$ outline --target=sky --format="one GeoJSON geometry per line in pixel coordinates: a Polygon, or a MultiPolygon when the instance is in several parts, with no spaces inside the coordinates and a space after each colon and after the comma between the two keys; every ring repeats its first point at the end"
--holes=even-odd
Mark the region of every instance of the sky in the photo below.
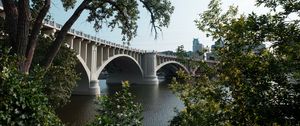
{"type": "MultiPolygon", "coordinates": [[[[168,50],[175,51],[178,46],[183,45],[186,50],[192,50],[192,42],[194,38],[198,38],[200,42],[205,46],[210,46],[214,43],[212,39],[206,37],[206,33],[204,33],[197,29],[194,21],[199,18],[199,14],[206,10],[210,0],[170,0],[172,4],[175,8],[173,15],[172,13],[170,24],[168,28],[163,28],[163,32],[159,33],[159,37],[156,39],[154,39],[154,34],[155,33],[151,32],[150,17],[149,13],[143,8],[140,8],[140,18],[138,21],[138,26],[137,35],[131,42],[131,47],[141,49],[147,50],[166,51],[168,50]]],[[[122,37],[119,29],[115,29],[112,31],[105,27],[98,32],[93,29],[93,25],[85,20],[88,14],[86,10],[75,23],[72,28],[89,34],[100,38],[106,40],[116,43],[122,44],[122,37]]],[[[254,6],[256,0],[222,0],[222,9],[227,10],[229,5],[235,5],[239,7],[239,12],[245,14],[250,13],[253,11],[259,13],[263,13],[267,11],[267,9],[260,7],[254,6]]],[[[64,24],[69,17],[70,17],[74,10],[70,10],[67,12],[63,9],[60,0],[54,0],[51,6],[50,13],[52,17],[57,23],[64,24]]]]}

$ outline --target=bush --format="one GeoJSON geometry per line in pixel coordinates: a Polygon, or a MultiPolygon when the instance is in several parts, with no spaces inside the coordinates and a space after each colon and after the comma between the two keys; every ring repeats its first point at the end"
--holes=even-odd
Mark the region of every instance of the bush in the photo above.
{"type": "Polygon", "coordinates": [[[17,66],[19,60],[13,56],[9,56],[5,53],[2,53],[0,57],[0,64],[1,68],[0,75],[0,102],[1,100],[0,109],[0,124],[3,125],[46,125],[44,126],[51,125],[62,125],[59,119],[55,114],[54,110],[49,106],[47,96],[43,92],[44,88],[43,79],[44,71],[39,69],[35,69],[30,75],[26,75],[19,72],[17,66]]]}
{"type": "Polygon", "coordinates": [[[142,113],[142,108],[141,104],[137,103],[134,103],[133,100],[134,96],[129,92],[129,83],[126,81],[122,83],[123,89],[119,92],[117,92],[113,95],[107,96],[103,96],[99,97],[98,102],[100,107],[99,111],[100,115],[97,115],[96,119],[90,124],[91,126],[104,125],[106,126],[111,125],[130,126],[134,125],[137,126],[142,125],[142,118],[143,120],[142,113]]]}
{"type": "Polygon", "coordinates": [[[204,64],[200,67],[204,68],[206,72],[196,77],[191,77],[193,76],[188,75],[183,71],[177,71],[177,78],[172,80],[170,87],[173,92],[184,102],[185,108],[180,111],[176,111],[177,115],[170,121],[170,125],[173,126],[184,125],[182,126],[191,125],[224,125],[223,118],[224,113],[223,109],[220,105],[221,100],[220,98],[225,95],[222,91],[220,87],[219,87],[209,79],[211,77],[207,75],[214,73],[212,72],[214,71],[204,64]]]}

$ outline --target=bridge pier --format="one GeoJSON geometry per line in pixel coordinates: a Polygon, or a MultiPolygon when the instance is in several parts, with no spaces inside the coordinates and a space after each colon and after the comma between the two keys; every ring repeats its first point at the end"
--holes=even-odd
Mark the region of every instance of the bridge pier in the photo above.
{"type": "Polygon", "coordinates": [[[145,53],[143,57],[142,67],[144,71],[144,75],[142,83],[144,84],[155,85],[159,84],[159,82],[158,78],[156,74],[156,70],[155,68],[157,65],[156,57],[156,53],[152,52],[154,53],[145,53]]]}
{"type": "Polygon", "coordinates": [[[78,83],[78,86],[73,90],[72,94],[77,95],[94,95],[98,96],[100,95],[100,91],[99,80],[92,80],[88,83],[90,84],[83,83],[85,82],[78,83]]]}
{"type": "Polygon", "coordinates": [[[100,89],[99,80],[91,80],[89,86],[89,94],[92,95],[100,95],[100,89]]]}

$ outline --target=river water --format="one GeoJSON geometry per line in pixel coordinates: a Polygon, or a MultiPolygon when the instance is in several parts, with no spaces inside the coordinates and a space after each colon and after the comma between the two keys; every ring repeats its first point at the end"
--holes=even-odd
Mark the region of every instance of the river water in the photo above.
{"type": "MultiPolygon", "coordinates": [[[[131,85],[130,92],[136,96],[135,100],[143,105],[143,114],[144,118],[143,122],[144,126],[166,126],[170,123],[168,121],[172,119],[176,115],[173,108],[181,109],[184,107],[182,102],[174,95],[168,87],[168,85],[166,82],[162,82],[158,85],[145,85],[141,84],[137,85],[131,85]]],[[[95,98],[94,96],[77,96],[75,95],[71,97],[71,102],[64,107],[62,109],[58,110],[58,114],[64,123],[66,123],[69,125],[76,125],[80,126],[85,124],[89,121],[93,119],[96,113],[95,98]]],[[[107,85],[105,80],[100,80],[101,95],[108,94],[112,94],[116,91],[121,89],[121,85],[107,85]]]]}

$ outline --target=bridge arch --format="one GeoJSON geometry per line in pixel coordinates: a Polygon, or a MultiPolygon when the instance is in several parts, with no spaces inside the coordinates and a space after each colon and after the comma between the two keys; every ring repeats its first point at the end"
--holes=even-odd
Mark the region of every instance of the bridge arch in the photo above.
{"type": "Polygon", "coordinates": [[[85,95],[89,94],[89,84],[91,76],[90,76],[91,74],[89,69],[83,59],[78,55],[77,54],[77,59],[79,62],[78,64],[77,62],[75,69],[77,73],[80,73],[80,79],[76,81],[77,85],[73,90],[72,93],[75,94],[85,95]]]}
{"type": "Polygon", "coordinates": [[[107,79],[108,84],[109,83],[120,83],[121,80],[129,80],[131,84],[132,83],[139,83],[141,80],[143,76],[143,70],[137,60],[132,57],[128,55],[124,54],[117,54],[119,55],[115,55],[109,58],[105,61],[103,63],[97,70],[94,75],[96,76],[93,78],[99,78],[102,71],[105,69],[108,71],[118,71],[113,74],[110,73],[112,72],[107,72],[110,74],[108,75],[114,78],[107,79]],[[113,70],[109,70],[108,68],[115,69],[113,70]]]}
{"type": "Polygon", "coordinates": [[[169,65],[174,65],[178,68],[180,68],[186,72],[189,73],[188,69],[182,64],[176,61],[167,61],[169,62],[165,62],[161,64],[156,67],[156,72],[161,69],[161,68],[166,66],[169,65]]]}
{"type": "Polygon", "coordinates": [[[91,81],[91,74],[90,70],[84,61],[81,57],[82,56],[78,55],[76,56],[80,63],[84,69],[84,71],[85,71],[89,81],[90,79],[91,81]]]}

